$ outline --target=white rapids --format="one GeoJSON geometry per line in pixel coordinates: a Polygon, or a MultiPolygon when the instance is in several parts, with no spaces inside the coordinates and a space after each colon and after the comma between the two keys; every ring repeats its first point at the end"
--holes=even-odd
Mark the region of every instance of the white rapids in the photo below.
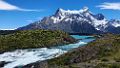
{"type": "Polygon", "coordinates": [[[13,68],[18,66],[22,66],[32,63],[39,61],[41,61],[54,58],[59,56],[74,48],[76,48],[83,45],[88,43],[89,42],[93,40],[83,40],[85,41],[81,40],[79,42],[72,44],[71,44],[60,46],[48,48],[43,48],[29,49],[17,50],[10,52],[6,52],[2,54],[0,54],[0,62],[4,61],[9,63],[5,64],[3,68],[13,68]]]}
{"type": "Polygon", "coordinates": [[[2,68],[13,68],[17,66],[24,65],[38,61],[40,61],[53,58],[58,56],[66,52],[67,51],[64,51],[60,49],[51,49],[45,48],[42,48],[38,49],[31,49],[21,50],[17,50],[13,52],[7,52],[3,54],[0,54],[0,61],[11,62],[7,64],[2,68]]]}

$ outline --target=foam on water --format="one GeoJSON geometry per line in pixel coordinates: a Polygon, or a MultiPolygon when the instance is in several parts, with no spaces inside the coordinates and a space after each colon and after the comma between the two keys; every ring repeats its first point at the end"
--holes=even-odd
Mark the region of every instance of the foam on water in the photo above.
{"type": "Polygon", "coordinates": [[[7,64],[3,67],[6,68],[13,68],[17,66],[24,65],[38,61],[40,61],[53,58],[58,56],[66,52],[67,51],[64,51],[60,49],[51,49],[45,48],[42,48],[38,49],[31,49],[21,50],[17,50],[13,52],[7,52],[3,54],[0,54],[0,61],[11,62],[7,64]]]}
{"type": "MultiPolygon", "coordinates": [[[[86,39],[82,40],[79,40],[77,43],[71,44],[60,46],[49,48],[44,48],[30,49],[18,50],[11,52],[6,52],[2,54],[0,54],[0,63],[1,61],[10,62],[3,67],[4,68],[13,68],[17,66],[22,66],[32,63],[39,61],[41,61],[53,58],[60,56],[60,55],[65,53],[70,50],[74,48],[76,48],[83,45],[88,43],[89,42],[93,40],[94,39],[86,39]]],[[[76,37],[75,35],[74,37],[78,38],[76,39],[80,39],[83,38],[82,39],[87,37],[89,36],[83,36],[85,37],[80,36],[82,37],[78,36],[76,37]]]]}

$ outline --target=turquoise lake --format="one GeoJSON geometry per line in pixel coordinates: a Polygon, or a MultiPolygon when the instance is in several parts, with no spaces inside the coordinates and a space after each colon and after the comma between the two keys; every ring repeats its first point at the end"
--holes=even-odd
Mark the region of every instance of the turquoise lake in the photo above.
{"type": "Polygon", "coordinates": [[[72,44],[64,45],[55,47],[47,48],[43,48],[29,49],[20,50],[16,50],[12,52],[6,52],[2,54],[0,54],[0,62],[3,61],[8,62],[10,63],[6,64],[5,65],[3,68],[13,68],[17,66],[22,66],[32,63],[39,61],[43,61],[48,59],[52,59],[53,58],[58,57],[63,54],[69,52],[67,51],[71,50],[75,48],[79,48],[77,47],[83,46],[92,41],[96,39],[95,38],[91,36],[84,36],[74,35],[70,35],[76,39],[78,39],[78,41],[76,43],[72,44]]]}

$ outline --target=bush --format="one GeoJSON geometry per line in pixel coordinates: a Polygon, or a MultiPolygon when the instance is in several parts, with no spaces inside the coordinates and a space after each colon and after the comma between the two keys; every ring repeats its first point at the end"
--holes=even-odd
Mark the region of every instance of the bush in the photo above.
{"type": "Polygon", "coordinates": [[[120,62],[120,57],[116,57],[113,59],[117,62],[120,62]]]}
{"type": "Polygon", "coordinates": [[[109,61],[108,59],[104,58],[100,60],[106,62],[109,61]]]}
{"type": "Polygon", "coordinates": [[[45,30],[27,30],[23,31],[19,31],[12,34],[4,35],[0,35],[0,52],[9,51],[10,49],[10,51],[12,50],[19,49],[34,48],[47,47],[59,45],[71,43],[75,42],[75,39],[70,36],[66,33],[61,31],[57,31],[45,30]]]}

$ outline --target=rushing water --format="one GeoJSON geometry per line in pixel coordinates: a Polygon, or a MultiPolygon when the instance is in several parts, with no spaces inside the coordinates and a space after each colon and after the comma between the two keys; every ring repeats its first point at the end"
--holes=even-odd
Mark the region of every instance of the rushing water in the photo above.
{"type": "Polygon", "coordinates": [[[3,61],[8,62],[8,64],[7,64],[2,68],[13,68],[17,66],[21,66],[29,64],[37,61],[41,61],[57,57],[64,53],[65,53],[70,50],[74,48],[79,48],[77,47],[82,46],[88,43],[89,42],[93,41],[95,39],[93,38],[87,38],[89,37],[93,37],[91,36],[86,36],[72,35],[72,36],[77,39],[81,39],[83,40],[79,40],[77,43],[71,44],[60,46],[49,48],[44,48],[30,49],[18,50],[11,52],[6,52],[2,54],[0,54],[0,62],[3,61]]]}

